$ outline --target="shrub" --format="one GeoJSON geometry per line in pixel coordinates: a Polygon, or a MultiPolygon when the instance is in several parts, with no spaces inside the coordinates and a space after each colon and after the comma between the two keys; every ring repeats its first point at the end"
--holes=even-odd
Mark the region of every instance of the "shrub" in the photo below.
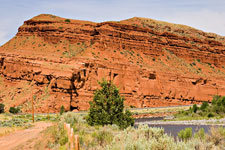
{"type": "Polygon", "coordinates": [[[103,79],[102,82],[99,82],[101,89],[96,90],[94,94],[93,102],[90,102],[90,107],[87,118],[86,118],[89,125],[101,125],[114,124],[118,125],[122,129],[134,124],[134,120],[131,115],[131,111],[126,110],[124,114],[124,98],[120,96],[119,91],[119,90],[114,84],[103,79]]]}
{"type": "Polygon", "coordinates": [[[194,134],[195,138],[204,139],[205,137],[205,132],[204,128],[200,128],[202,129],[199,129],[199,131],[195,133],[195,136],[194,134]]]}
{"type": "Polygon", "coordinates": [[[130,105],[130,108],[136,108],[136,106],[132,105],[130,105]]]}
{"type": "Polygon", "coordinates": [[[115,134],[113,140],[111,144],[99,149],[116,150],[122,149],[123,150],[182,150],[180,149],[185,150],[194,149],[194,145],[187,144],[181,141],[177,142],[175,142],[174,138],[165,134],[163,129],[159,128],[150,128],[146,125],[139,125],[137,129],[131,128],[130,127],[124,130],[125,131],[120,131],[119,133],[115,134]]]}
{"type": "Polygon", "coordinates": [[[20,112],[20,108],[18,107],[10,107],[9,112],[15,114],[16,114],[20,112]]]}
{"type": "Polygon", "coordinates": [[[95,136],[97,140],[97,143],[101,146],[111,143],[113,136],[111,132],[102,130],[103,131],[100,131],[95,134],[93,134],[94,138],[95,136]]]}
{"type": "Polygon", "coordinates": [[[77,114],[70,112],[66,113],[64,113],[60,118],[60,123],[62,128],[63,126],[63,124],[64,122],[70,124],[71,126],[75,125],[78,121],[78,117],[79,118],[77,114]]]}
{"type": "Polygon", "coordinates": [[[0,121],[0,127],[30,127],[31,125],[26,123],[28,122],[28,121],[24,119],[18,118],[12,118],[14,119],[4,121],[0,121]]]}
{"type": "Polygon", "coordinates": [[[65,22],[71,22],[70,19],[65,19],[65,22]]]}
{"type": "Polygon", "coordinates": [[[62,115],[65,111],[64,105],[62,105],[60,109],[60,115],[62,115]]]}
{"type": "Polygon", "coordinates": [[[0,106],[0,113],[4,113],[4,109],[5,105],[1,103],[0,106]]]}
{"type": "Polygon", "coordinates": [[[215,95],[213,98],[212,103],[214,105],[216,105],[216,102],[219,100],[220,96],[219,95],[215,95]]]}
{"type": "Polygon", "coordinates": [[[209,105],[207,102],[203,102],[200,108],[203,112],[209,105]]]}
{"type": "Polygon", "coordinates": [[[66,130],[62,129],[63,128],[59,128],[56,126],[52,126],[53,128],[53,136],[55,140],[55,143],[59,143],[62,147],[64,145],[68,142],[68,138],[66,130]]]}
{"type": "Polygon", "coordinates": [[[217,128],[214,127],[210,128],[209,135],[208,137],[207,137],[209,141],[214,142],[212,143],[216,145],[223,144],[225,141],[225,128],[221,127],[217,128]]]}
{"type": "Polygon", "coordinates": [[[220,96],[216,95],[216,97],[215,95],[212,101],[212,108],[213,112],[218,113],[216,114],[224,113],[225,111],[225,96],[220,96]]]}
{"type": "Polygon", "coordinates": [[[186,128],[182,130],[178,133],[178,137],[181,138],[181,139],[186,141],[192,137],[192,128],[186,128]]]}
{"type": "MultiPolygon", "coordinates": [[[[212,117],[216,116],[221,117],[224,115],[225,111],[225,96],[219,96],[217,95],[213,97],[212,104],[210,104],[207,102],[203,102],[200,108],[195,104],[186,111],[180,112],[175,116],[178,117],[196,117],[212,117]],[[196,113],[198,114],[193,114],[196,113]]],[[[189,119],[191,118],[186,118],[189,119]]]]}
{"type": "Polygon", "coordinates": [[[198,107],[195,103],[193,106],[193,109],[192,109],[194,113],[196,113],[198,109],[198,107]]]}
{"type": "Polygon", "coordinates": [[[208,118],[213,117],[214,117],[214,114],[210,113],[208,113],[207,117],[210,117],[208,118]]]}

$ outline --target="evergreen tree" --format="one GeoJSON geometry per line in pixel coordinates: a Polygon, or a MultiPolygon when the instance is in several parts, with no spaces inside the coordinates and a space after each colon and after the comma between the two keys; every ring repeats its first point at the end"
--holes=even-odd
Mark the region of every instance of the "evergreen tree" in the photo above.
{"type": "Polygon", "coordinates": [[[208,106],[209,106],[208,102],[203,102],[200,108],[202,111],[205,111],[208,106]]]}
{"type": "Polygon", "coordinates": [[[62,105],[60,109],[60,115],[62,115],[65,111],[64,105],[62,105]]]}
{"type": "Polygon", "coordinates": [[[1,103],[0,104],[0,113],[4,113],[4,109],[5,105],[1,103]]]}
{"type": "Polygon", "coordinates": [[[196,113],[198,109],[198,107],[195,103],[193,106],[193,112],[196,113]]]}
{"type": "Polygon", "coordinates": [[[115,124],[119,126],[119,127],[123,129],[128,127],[129,126],[134,124],[134,120],[131,115],[132,115],[130,111],[126,110],[125,112],[124,109],[124,98],[120,96],[119,90],[114,84],[103,79],[99,84],[101,87],[101,89],[96,90],[94,94],[93,101],[90,102],[90,107],[87,119],[88,124],[93,125],[100,125],[115,124]]]}

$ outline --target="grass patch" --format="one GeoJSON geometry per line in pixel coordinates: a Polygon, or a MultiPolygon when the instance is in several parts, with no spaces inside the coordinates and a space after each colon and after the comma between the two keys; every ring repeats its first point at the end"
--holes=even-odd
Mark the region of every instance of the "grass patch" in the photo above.
{"type": "Polygon", "coordinates": [[[184,111],[180,111],[176,114],[175,115],[175,119],[173,120],[196,120],[209,119],[213,118],[217,119],[222,118],[225,116],[225,96],[214,96],[214,97],[211,104],[208,104],[208,102],[203,102],[201,106],[199,108],[196,104],[189,108],[188,110],[184,111]]]}
{"type": "Polygon", "coordinates": [[[225,128],[211,129],[210,135],[207,134],[201,129],[193,135],[192,129],[186,129],[180,133],[180,139],[176,140],[172,137],[166,134],[162,128],[150,128],[146,125],[139,125],[137,128],[129,127],[127,129],[121,130],[115,125],[99,126],[89,126],[85,120],[85,116],[77,114],[71,113],[64,113],[61,117],[57,125],[54,127],[49,128],[49,131],[47,135],[51,134],[54,140],[48,144],[48,148],[53,149],[68,149],[69,145],[67,137],[63,128],[63,122],[69,123],[74,130],[74,134],[79,135],[81,149],[90,150],[98,149],[99,150],[103,150],[107,149],[114,150],[127,150],[125,149],[134,150],[172,150],[170,149],[176,150],[185,149],[183,150],[195,149],[201,145],[204,149],[209,149],[211,146],[215,149],[220,149],[224,146],[225,138],[225,128]]]}

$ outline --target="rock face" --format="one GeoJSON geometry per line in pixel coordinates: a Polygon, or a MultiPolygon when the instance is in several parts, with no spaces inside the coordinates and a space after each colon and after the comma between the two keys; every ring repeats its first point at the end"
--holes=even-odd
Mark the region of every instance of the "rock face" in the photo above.
{"type": "Polygon", "coordinates": [[[39,15],[27,21],[20,27],[16,36],[0,48],[0,63],[1,85],[0,102],[5,103],[7,107],[14,106],[21,106],[24,111],[30,111],[30,100],[32,95],[36,95],[35,104],[37,112],[57,112],[63,104],[67,110],[87,110],[94,91],[99,87],[97,81],[105,78],[114,82],[120,89],[121,94],[125,97],[127,106],[144,107],[153,107],[175,105],[181,105],[193,103],[200,103],[203,101],[210,101],[214,95],[225,95],[225,38],[217,35],[203,32],[189,27],[154,21],[150,19],[134,18],[117,22],[110,22],[96,23],[85,21],[71,20],[50,15],[39,15]]]}

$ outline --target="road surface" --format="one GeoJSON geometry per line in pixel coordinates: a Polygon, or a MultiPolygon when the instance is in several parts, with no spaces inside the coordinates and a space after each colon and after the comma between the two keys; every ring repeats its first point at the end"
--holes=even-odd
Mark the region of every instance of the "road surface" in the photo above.
{"type": "Polygon", "coordinates": [[[35,126],[28,129],[17,131],[10,134],[6,136],[1,137],[0,140],[0,150],[10,150],[20,145],[25,143],[27,141],[36,138],[40,135],[40,132],[44,130],[48,127],[52,125],[52,123],[42,122],[38,122],[33,125],[35,126]]]}

